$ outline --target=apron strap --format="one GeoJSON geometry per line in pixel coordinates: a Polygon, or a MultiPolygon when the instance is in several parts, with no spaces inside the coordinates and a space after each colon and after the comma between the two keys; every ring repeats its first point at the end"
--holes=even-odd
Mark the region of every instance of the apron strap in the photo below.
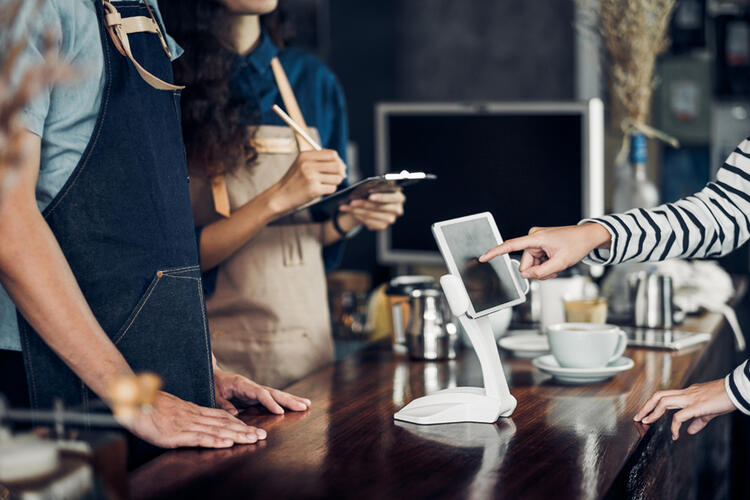
{"type": "MultiPolygon", "coordinates": [[[[271,61],[271,67],[286,110],[292,119],[307,130],[307,126],[293,91],[286,74],[278,58],[274,57],[271,61]]],[[[300,151],[308,151],[314,149],[305,140],[295,133],[298,145],[300,151]]]]}
{"type": "Polygon", "coordinates": [[[251,138],[250,143],[259,154],[263,153],[270,154],[293,154],[298,152],[297,142],[295,138],[285,137],[265,137],[263,138],[251,138]]]}
{"type": "Polygon", "coordinates": [[[231,209],[226,181],[224,175],[217,175],[210,180],[214,208],[216,212],[226,218],[231,217],[231,209]]]}
{"type": "MultiPolygon", "coordinates": [[[[308,129],[300,108],[286,74],[278,57],[274,57],[271,61],[271,68],[285,107],[291,118],[306,130],[308,129]]],[[[282,227],[282,248],[284,248],[284,265],[289,266],[304,265],[305,261],[305,257],[302,244],[302,238],[300,234],[301,229],[295,226],[287,228],[282,227]],[[285,241],[291,241],[291,245],[289,245],[289,252],[287,255],[285,241]]],[[[300,152],[313,150],[313,147],[295,131],[295,136],[298,148],[300,152]]]]}
{"type": "MultiPolygon", "coordinates": [[[[278,57],[274,57],[271,62],[271,67],[274,77],[276,83],[287,111],[291,118],[307,130],[306,123],[293,91],[290,83],[278,57]]],[[[217,213],[227,218],[231,217],[231,212],[227,187],[225,179],[223,175],[215,176],[211,181],[211,187],[214,204],[214,208],[217,213]]],[[[297,144],[297,149],[300,151],[312,150],[312,147],[303,139],[299,135],[295,133],[297,144]]],[[[259,153],[270,152],[268,149],[275,149],[274,147],[286,146],[283,139],[278,139],[275,143],[269,142],[264,145],[269,147],[266,151],[258,150],[259,153]]]]}
{"type": "Polygon", "coordinates": [[[146,6],[151,14],[150,18],[142,16],[123,18],[114,6],[106,0],[102,0],[106,12],[105,17],[106,27],[115,46],[120,53],[129,58],[144,81],[157,90],[166,90],[170,91],[181,90],[184,86],[173,85],[160,79],[142,67],[134,57],[130,45],[128,35],[131,33],[148,32],[157,34],[168,57],[172,58],[166,41],[146,1],[146,6]]]}

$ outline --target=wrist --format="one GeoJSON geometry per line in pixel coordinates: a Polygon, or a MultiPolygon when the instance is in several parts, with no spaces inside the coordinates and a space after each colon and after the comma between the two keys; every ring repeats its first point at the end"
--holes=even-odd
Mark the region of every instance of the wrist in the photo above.
{"type": "Polygon", "coordinates": [[[332,219],[334,226],[337,230],[343,237],[361,225],[357,219],[350,214],[344,213],[338,210],[337,210],[332,219]]]}
{"type": "Polygon", "coordinates": [[[348,239],[353,237],[361,231],[362,227],[358,220],[349,214],[343,213],[337,210],[336,212],[327,223],[330,228],[329,234],[332,234],[336,236],[326,238],[326,245],[330,244],[343,239],[348,239]]]}
{"type": "Polygon", "coordinates": [[[225,371],[215,367],[214,372],[214,380],[215,388],[219,393],[221,395],[226,398],[230,397],[235,391],[237,380],[240,376],[234,373],[225,371]]]}
{"type": "Polygon", "coordinates": [[[86,385],[103,401],[108,405],[111,405],[114,399],[113,397],[113,393],[122,382],[124,380],[135,380],[136,375],[129,366],[128,367],[99,376],[95,385],[92,383],[86,385]]]}
{"type": "Polygon", "coordinates": [[[596,222],[588,222],[582,226],[587,230],[587,240],[593,244],[593,248],[598,249],[609,249],[611,244],[611,235],[607,229],[603,225],[596,222]]]}
{"type": "Polygon", "coordinates": [[[101,344],[91,347],[93,352],[89,353],[82,359],[77,356],[73,360],[70,354],[62,350],[54,349],[60,357],[66,360],[66,364],[73,370],[90,390],[96,394],[99,398],[108,403],[111,391],[124,379],[131,379],[135,378],[135,373],[123,356],[107,338],[105,333],[97,325],[93,328],[97,333],[95,338],[106,339],[101,344]]]}
{"type": "Polygon", "coordinates": [[[269,222],[282,215],[291,209],[286,201],[277,184],[275,184],[262,193],[256,198],[259,202],[261,209],[261,215],[266,222],[269,222]]]}

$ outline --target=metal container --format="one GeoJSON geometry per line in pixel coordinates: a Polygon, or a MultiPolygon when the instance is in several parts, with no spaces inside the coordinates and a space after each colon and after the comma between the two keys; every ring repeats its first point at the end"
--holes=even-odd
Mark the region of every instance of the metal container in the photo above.
{"type": "Polygon", "coordinates": [[[458,338],[456,326],[451,322],[452,318],[441,291],[434,289],[418,289],[412,291],[410,295],[410,306],[411,312],[406,332],[406,341],[409,354],[412,359],[427,360],[456,359],[456,347],[458,338]]]}
{"type": "Polygon", "coordinates": [[[673,304],[673,285],[671,277],[654,273],[640,272],[630,276],[630,284],[634,307],[634,314],[633,318],[635,326],[653,328],[671,328],[673,324],[674,309],[673,304]]]}
{"type": "Polygon", "coordinates": [[[395,278],[389,282],[388,286],[385,290],[385,294],[388,298],[391,323],[393,335],[393,348],[395,352],[403,353],[407,353],[406,336],[406,330],[409,324],[410,314],[411,310],[410,306],[411,294],[414,290],[425,289],[439,289],[433,278],[429,276],[419,275],[411,275],[409,276],[402,276],[395,278]]]}

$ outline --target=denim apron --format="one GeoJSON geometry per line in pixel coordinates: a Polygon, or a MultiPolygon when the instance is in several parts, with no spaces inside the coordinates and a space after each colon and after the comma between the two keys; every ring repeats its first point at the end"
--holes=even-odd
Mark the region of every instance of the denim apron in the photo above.
{"type": "MultiPolygon", "coordinates": [[[[89,143],[71,177],[43,214],[59,243],[85,297],[101,326],[135,372],[151,371],[162,377],[165,391],[202,406],[214,406],[213,374],[208,333],[179,114],[179,87],[166,83],[172,80],[171,62],[159,28],[150,9],[140,2],[118,2],[116,12],[104,11],[102,0],[95,0],[103,47],[105,86],[98,118],[89,143]],[[128,29],[124,41],[113,42],[113,29],[128,29]]],[[[55,399],[86,409],[94,395],[19,314],[22,346],[32,408],[50,408],[55,399]]]]}

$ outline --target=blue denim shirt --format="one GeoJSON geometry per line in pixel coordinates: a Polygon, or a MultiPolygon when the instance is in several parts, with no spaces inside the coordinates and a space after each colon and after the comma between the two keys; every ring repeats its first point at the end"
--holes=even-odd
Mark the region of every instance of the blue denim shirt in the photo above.
{"type": "MultiPolygon", "coordinates": [[[[270,66],[271,60],[277,55],[289,80],[307,125],[318,129],[323,147],[336,150],[343,161],[347,162],[346,148],[348,137],[346,107],[343,92],[334,74],[315,56],[295,49],[281,49],[275,45],[268,34],[263,29],[258,47],[235,63],[231,81],[232,91],[245,102],[244,108],[248,124],[253,125],[259,113],[261,125],[286,125],[271,109],[274,103],[284,107],[283,102],[270,66]]],[[[324,248],[323,257],[327,271],[335,267],[340,261],[344,242],[339,242],[324,248]]],[[[204,283],[208,293],[215,289],[215,270],[204,274],[204,283]]],[[[325,215],[313,213],[313,218],[319,221],[325,219],[325,215]]],[[[345,180],[339,188],[348,185],[345,180]]]]}
{"type": "Polygon", "coordinates": [[[258,47],[235,63],[231,84],[234,93],[246,102],[246,113],[260,112],[262,125],[286,125],[271,109],[273,104],[284,106],[270,66],[271,60],[277,56],[285,70],[307,125],[317,127],[323,147],[336,150],[346,164],[347,122],[344,95],[334,74],[319,60],[313,55],[294,49],[280,50],[272,41],[266,32],[262,31],[258,47]]]}
{"type": "MultiPolygon", "coordinates": [[[[18,80],[25,69],[43,62],[45,50],[42,34],[47,30],[54,35],[61,58],[80,71],[79,79],[70,84],[60,85],[42,90],[23,111],[22,120],[27,129],[41,137],[41,157],[36,192],[38,206],[42,211],[52,201],[74,170],[88,144],[98,116],[104,84],[103,57],[99,25],[93,0],[45,0],[36,11],[36,1],[25,0],[19,18],[13,27],[14,34],[26,37],[26,44],[13,71],[14,82],[18,80]]],[[[15,307],[5,291],[0,286],[0,349],[21,350],[15,307]]],[[[171,37],[166,37],[173,56],[178,56],[183,52],[171,37]]],[[[148,0],[160,23],[161,19],[156,0],[148,0]]],[[[9,1],[0,0],[0,8],[9,1]]]]}
{"type": "MultiPolygon", "coordinates": [[[[336,150],[343,161],[347,162],[346,148],[348,137],[346,107],[343,91],[334,74],[315,56],[295,49],[280,50],[264,30],[257,48],[247,55],[237,61],[232,79],[233,91],[247,102],[246,112],[250,114],[260,110],[261,124],[268,125],[286,125],[271,109],[273,104],[284,105],[270,66],[271,61],[274,57],[278,57],[287,75],[302,113],[308,126],[316,127],[320,135],[321,145],[325,148],[336,150]]],[[[343,242],[325,248],[324,257],[327,270],[337,266],[343,248],[343,242]]],[[[316,220],[323,220],[322,214],[312,214],[316,220]]]]}

